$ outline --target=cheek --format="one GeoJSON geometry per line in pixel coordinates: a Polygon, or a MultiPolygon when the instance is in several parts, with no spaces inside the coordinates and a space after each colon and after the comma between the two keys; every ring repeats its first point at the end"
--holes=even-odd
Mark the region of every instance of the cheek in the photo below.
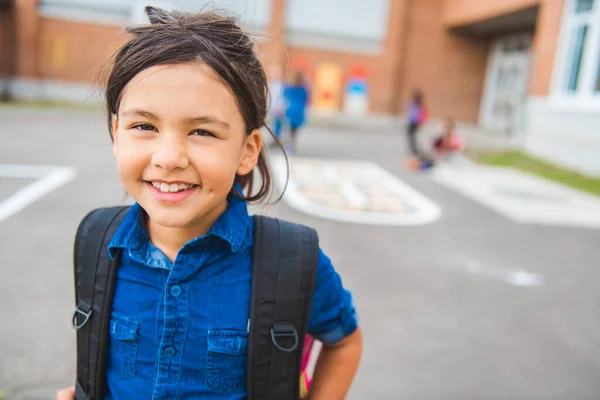
{"type": "Polygon", "coordinates": [[[141,174],[148,163],[148,156],[138,147],[127,145],[127,141],[121,140],[114,146],[114,152],[119,175],[123,180],[130,179],[136,179],[141,174]]]}
{"type": "Polygon", "coordinates": [[[205,181],[211,180],[214,186],[220,186],[222,181],[223,186],[230,186],[235,176],[241,155],[241,150],[229,144],[226,146],[216,146],[209,149],[206,148],[195,151],[192,150],[191,158],[196,170],[205,181]]]}

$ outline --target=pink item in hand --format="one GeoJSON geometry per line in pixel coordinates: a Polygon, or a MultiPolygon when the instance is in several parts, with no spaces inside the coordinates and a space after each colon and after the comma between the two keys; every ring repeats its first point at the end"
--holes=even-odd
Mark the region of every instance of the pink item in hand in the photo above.
{"type": "Polygon", "coordinates": [[[314,369],[320,350],[320,346],[316,345],[316,340],[310,336],[306,334],[302,357],[301,367],[300,386],[301,387],[300,394],[301,399],[306,398],[312,381],[314,369]]]}

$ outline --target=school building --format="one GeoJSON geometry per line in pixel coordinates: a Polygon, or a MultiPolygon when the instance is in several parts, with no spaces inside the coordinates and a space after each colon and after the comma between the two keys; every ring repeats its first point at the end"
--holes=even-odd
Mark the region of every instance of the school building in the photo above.
{"type": "Polygon", "coordinates": [[[459,121],[476,123],[489,130],[518,135],[527,151],[562,164],[600,175],[600,0],[210,0],[160,0],[0,0],[0,95],[17,99],[86,101],[98,97],[91,84],[101,71],[99,67],[126,37],[121,27],[143,20],[142,8],[148,4],[194,11],[206,6],[228,9],[238,16],[247,29],[256,33],[257,49],[265,67],[275,64],[286,65],[289,72],[303,70],[312,88],[312,108],[318,112],[401,115],[412,91],[417,88],[423,91],[432,117],[452,116],[459,121]]]}

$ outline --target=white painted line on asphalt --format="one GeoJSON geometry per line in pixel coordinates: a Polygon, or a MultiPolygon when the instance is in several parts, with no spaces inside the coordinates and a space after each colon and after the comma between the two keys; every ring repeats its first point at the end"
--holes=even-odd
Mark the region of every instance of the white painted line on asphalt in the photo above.
{"type": "Polygon", "coordinates": [[[358,189],[354,183],[350,182],[342,182],[340,189],[342,195],[348,202],[352,206],[357,208],[361,208],[365,206],[368,202],[368,198],[362,193],[358,189]]]}
{"type": "MultiPolygon", "coordinates": [[[[438,205],[410,186],[402,182],[395,176],[372,162],[290,157],[290,172],[289,181],[283,198],[290,207],[298,211],[321,218],[345,222],[379,225],[414,225],[431,223],[439,219],[441,211],[438,205]]],[[[280,189],[284,187],[287,176],[285,158],[273,156],[272,161],[275,182],[280,189]]]]}
{"type": "Polygon", "coordinates": [[[526,271],[522,269],[516,270],[511,270],[490,266],[485,266],[481,262],[474,260],[469,260],[466,262],[452,266],[452,269],[457,269],[472,275],[480,275],[480,276],[497,280],[516,286],[527,287],[534,287],[541,286],[544,282],[543,276],[526,271]]]}
{"type": "Polygon", "coordinates": [[[541,276],[524,271],[515,271],[510,273],[509,278],[510,283],[516,286],[539,286],[544,282],[541,276]]]}
{"type": "Polygon", "coordinates": [[[26,165],[0,164],[0,177],[10,178],[31,179],[38,179],[19,190],[9,197],[0,203],[0,222],[17,213],[29,205],[56,189],[72,180],[76,177],[76,172],[74,168],[70,167],[44,166],[26,165]]]}

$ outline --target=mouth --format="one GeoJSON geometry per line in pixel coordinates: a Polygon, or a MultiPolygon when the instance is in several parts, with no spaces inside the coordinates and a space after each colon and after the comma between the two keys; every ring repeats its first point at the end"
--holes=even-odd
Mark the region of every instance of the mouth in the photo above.
{"type": "Polygon", "coordinates": [[[158,191],[158,192],[167,194],[170,193],[177,193],[182,192],[193,189],[199,186],[194,184],[184,183],[170,183],[158,181],[143,181],[147,184],[150,185],[158,191]]]}
{"type": "Polygon", "coordinates": [[[182,202],[189,198],[203,186],[199,185],[181,182],[144,181],[145,184],[152,196],[161,203],[168,204],[177,204],[182,202]]]}

